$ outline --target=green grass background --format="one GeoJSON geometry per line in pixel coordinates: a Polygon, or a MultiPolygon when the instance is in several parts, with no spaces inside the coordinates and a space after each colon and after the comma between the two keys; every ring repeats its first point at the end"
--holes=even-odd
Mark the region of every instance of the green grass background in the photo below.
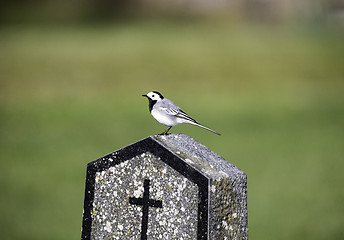
{"type": "Polygon", "coordinates": [[[97,158],[148,136],[162,132],[165,128],[150,117],[147,100],[140,96],[152,90],[158,90],[181,106],[183,110],[203,124],[223,134],[219,136],[190,125],[173,127],[171,133],[183,133],[193,137],[246,172],[248,177],[249,238],[253,240],[344,239],[344,233],[344,160],[344,108],[344,43],[343,33],[325,29],[271,25],[246,24],[230,25],[218,22],[134,21],[103,25],[22,25],[2,26],[0,30],[0,227],[2,240],[79,239],[82,220],[83,201],[86,164],[97,158]]]}

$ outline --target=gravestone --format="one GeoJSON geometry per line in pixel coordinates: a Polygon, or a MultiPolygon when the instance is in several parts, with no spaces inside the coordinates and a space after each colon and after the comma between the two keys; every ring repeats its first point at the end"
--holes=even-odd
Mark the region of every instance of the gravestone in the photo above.
{"type": "Polygon", "coordinates": [[[182,134],[171,134],[166,136],[158,135],[148,137],[87,164],[87,171],[82,230],[82,239],[102,240],[107,239],[117,239],[121,240],[132,239],[151,240],[164,239],[220,240],[233,239],[248,240],[247,207],[247,187],[246,174],[235,166],[190,137],[182,134]]]}

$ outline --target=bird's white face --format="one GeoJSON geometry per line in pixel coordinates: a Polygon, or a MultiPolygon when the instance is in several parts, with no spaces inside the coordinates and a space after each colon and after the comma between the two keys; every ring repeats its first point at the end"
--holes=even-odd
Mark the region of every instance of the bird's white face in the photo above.
{"type": "Polygon", "coordinates": [[[147,95],[147,97],[154,101],[158,101],[162,100],[162,98],[161,94],[154,92],[149,92],[147,95]]]}

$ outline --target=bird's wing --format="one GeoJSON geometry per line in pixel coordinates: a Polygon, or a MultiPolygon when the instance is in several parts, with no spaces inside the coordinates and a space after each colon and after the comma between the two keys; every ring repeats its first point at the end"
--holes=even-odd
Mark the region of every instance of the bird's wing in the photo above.
{"type": "Polygon", "coordinates": [[[163,99],[166,100],[161,106],[160,109],[167,114],[175,116],[192,122],[197,123],[197,122],[182,110],[173,102],[167,99],[163,99]]]}
{"type": "Polygon", "coordinates": [[[196,121],[183,111],[180,109],[180,110],[176,115],[177,117],[182,118],[189,121],[196,123],[197,123],[196,121]]]}

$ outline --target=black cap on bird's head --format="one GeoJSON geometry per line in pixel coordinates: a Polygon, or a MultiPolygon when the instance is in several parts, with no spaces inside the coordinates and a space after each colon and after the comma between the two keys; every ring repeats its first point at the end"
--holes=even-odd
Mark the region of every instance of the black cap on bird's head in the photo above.
{"type": "Polygon", "coordinates": [[[161,100],[162,99],[164,98],[162,94],[160,92],[156,91],[152,91],[152,93],[154,93],[160,96],[161,100]]]}
{"type": "Polygon", "coordinates": [[[149,93],[145,95],[141,95],[145,97],[146,97],[151,100],[155,101],[159,101],[163,99],[164,99],[164,98],[161,93],[160,93],[156,91],[153,91],[149,92],[149,93]]]}

